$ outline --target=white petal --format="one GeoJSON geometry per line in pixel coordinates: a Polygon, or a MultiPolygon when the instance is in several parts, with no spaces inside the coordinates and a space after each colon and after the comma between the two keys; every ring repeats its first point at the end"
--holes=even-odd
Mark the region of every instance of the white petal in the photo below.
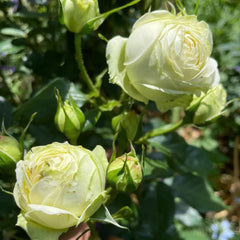
{"type": "Polygon", "coordinates": [[[212,58],[209,58],[204,67],[194,78],[191,82],[195,85],[200,85],[204,86],[204,84],[206,89],[207,87],[207,90],[214,87],[219,83],[220,79],[219,70],[218,72],[217,64],[216,60],[212,58]]]}
{"type": "Polygon", "coordinates": [[[175,15],[171,14],[169,11],[163,10],[158,10],[148,13],[145,14],[137,20],[133,26],[133,30],[134,30],[144,24],[155,21],[163,21],[168,20],[172,18],[175,18],[175,15]]]}
{"type": "Polygon", "coordinates": [[[57,229],[57,230],[44,227],[40,225],[26,219],[23,215],[24,214],[19,214],[18,217],[17,224],[15,225],[19,226],[25,230],[31,239],[36,240],[58,240],[60,235],[64,232],[68,230],[66,229],[57,229]]]}
{"type": "Polygon", "coordinates": [[[140,101],[147,103],[147,99],[140,93],[135,88],[130,81],[127,75],[125,65],[124,67],[125,55],[125,48],[127,40],[126,38],[121,38],[123,37],[116,36],[108,42],[106,52],[107,61],[109,68],[110,82],[114,83],[118,85],[129,95],[133,98],[140,101]]]}
{"type": "Polygon", "coordinates": [[[29,204],[29,206],[30,210],[24,214],[24,217],[26,217],[26,219],[29,219],[43,226],[54,229],[63,229],[68,228],[77,224],[78,217],[73,214],[67,211],[61,209],[43,205],[29,204]]]}
{"type": "Polygon", "coordinates": [[[157,22],[153,22],[145,24],[136,29],[130,35],[126,45],[126,58],[124,64],[126,66],[131,64],[135,62],[144,55],[146,51],[150,48],[153,48],[154,43],[159,37],[159,36],[165,25],[160,22],[156,21],[157,22]]]}

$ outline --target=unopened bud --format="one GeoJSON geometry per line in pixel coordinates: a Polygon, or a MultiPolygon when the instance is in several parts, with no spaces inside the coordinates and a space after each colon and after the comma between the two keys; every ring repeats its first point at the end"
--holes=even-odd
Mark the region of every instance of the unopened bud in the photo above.
{"type": "Polygon", "coordinates": [[[138,158],[131,153],[127,154],[117,158],[109,164],[107,175],[107,179],[109,184],[118,191],[123,192],[131,192],[135,191],[138,187],[142,180],[142,170],[138,158]]]}
{"type": "Polygon", "coordinates": [[[98,1],[96,0],[60,0],[61,7],[60,14],[61,21],[65,24],[69,31],[76,33],[80,33],[84,26],[92,19],[98,16],[99,16],[99,12],[98,1]]]}
{"type": "Polygon", "coordinates": [[[58,92],[57,92],[56,96],[58,101],[58,105],[57,110],[55,117],[55,123],[59,130],[61,132],[67,137],[72,144],[76,144],[78,138],[85,123],[85,117],[83,113],[72,98],[69,99],[69,102],[67,99],[63,104],[61,98],[58,92]]]}
{"type": "Polygon", "coordinates": [[[14,138],[13,137],[0,135],[0,169],[6,169],[10,168],[15,167],[16,162],[20,160],[22,156],[19,145],[18,141],[14,138]]]}

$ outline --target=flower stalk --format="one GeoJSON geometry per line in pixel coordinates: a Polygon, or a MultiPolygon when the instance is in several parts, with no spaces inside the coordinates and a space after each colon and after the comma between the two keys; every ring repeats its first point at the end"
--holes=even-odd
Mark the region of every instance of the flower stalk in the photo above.
{"type": "Polygon", "coordinates": [[[152,130],[148,132],[143,136],[139,138],[135,143],[142,144],[146,143],[147,140],[154,137],[168,133],[173,131],[176,130],[181,127],[187,123],[185,119],[182,119],[176,123],[172,124],[168,124],[152,130]]]}
{"type": "Polygon", "coordinates": [[[93,83],[86,69],[83,58],[82,49],[82,35],[80,34],[75,34],[75,44],[76,58],[79,69],[82,75],[84,81],[87,85],[90,90],[97,95],[99,95],[99,92],[95,85],[93,83]]]}

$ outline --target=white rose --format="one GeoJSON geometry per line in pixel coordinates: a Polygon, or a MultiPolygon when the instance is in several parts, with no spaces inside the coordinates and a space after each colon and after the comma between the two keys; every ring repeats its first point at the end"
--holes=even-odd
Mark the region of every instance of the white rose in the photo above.
{"type": "Polygon", "coordinates": [[[167,11],[160,10],[144,14],[134,25],[132,32],[128,38],[124,38],[117,36],[110,40],[107,45],[106,54],[111,82],[117,84],[128,94],[135,99],[147,103],[149,99],[157,103],[158,110],[165,111],[176,106],[186,107],[191,101],[194,94],[198,95],[202,92],[205,92],[217,85],[219,81],[219,74],[216,61],[210,57],[212,49],[212,34],[207,24],[203,21],[198,21],[195,15],[175,15],[167,11]]]}
{"type": "Polygon", "coordinates": [[[106,171],[108,163],[104,150],[101,146],[97,146],[92,152],[80,146],[72,146],[66,142],[64,143],[54,143],[44,146],[34,147],[27,153],[23,161],[19,161],[17,165],[16,172],[17,181],[14,190],[14,197],[17,204],[21,209],[21,213],[19,219],[18,224],[26,230],[33,239],[42,239],[38,236],[45,228],[59,231],[58,235],[70,227],[77,225],[81,222],[86,221],[91,215],[95,213],[102,204],[105,199],[105,183],[106,171]],[[26,228],[27,225],[36,227],[33,229],[38,229],[38,233],[30,227],[26,228]]]}

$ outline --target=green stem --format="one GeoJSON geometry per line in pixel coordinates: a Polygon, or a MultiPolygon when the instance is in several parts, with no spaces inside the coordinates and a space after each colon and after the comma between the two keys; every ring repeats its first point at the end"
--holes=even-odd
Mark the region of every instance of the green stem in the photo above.
{"type": "Polygon", "coordinates": [[[80,71],[83,77],[83,79],[87,85],[89,89],[99,95],[99,92],[93,83],[87,72],[86,68],[84,64],[82,50],[82,40],[81,42],[82,35],[80,34],[75,34],[75,44],[76,58],[78,65],[80,71]]]}
{"type": "Polygon", "coordinates": [[[171,122],[171,124],[174,124],[178,122],[180,118],[181,108],[176,107],[172,109],[171,122]]]}
{"type": "Polygon", "coordinates": [[[164,126],[154,129],[148,132],[143,136],[139,138],[136,142],[136,143],[141,144],[146,143],[146,142],[149,138],[153,138],[153,137],[165,134],[175,130],[184,125],[187,122],[183,119],[174,124],[168,124],[164,126]]]}
{"type": "Polygon", "coordinates": [[[197,15],[199,6],[199,0],[197,0],[195,5],[195,9],[194,14],[197,15]]]}

